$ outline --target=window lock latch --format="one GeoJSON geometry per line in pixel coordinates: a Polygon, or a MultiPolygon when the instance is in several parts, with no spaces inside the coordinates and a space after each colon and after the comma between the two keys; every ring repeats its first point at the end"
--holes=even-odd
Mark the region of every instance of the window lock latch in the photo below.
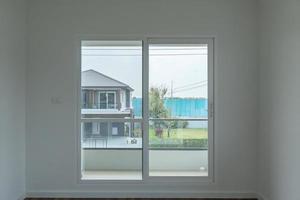
{"type": "Polygon", "coordinates": [[[211,118],[214,117],[214,103],[211,102],[209,105],[209,115],[211,118]]]}

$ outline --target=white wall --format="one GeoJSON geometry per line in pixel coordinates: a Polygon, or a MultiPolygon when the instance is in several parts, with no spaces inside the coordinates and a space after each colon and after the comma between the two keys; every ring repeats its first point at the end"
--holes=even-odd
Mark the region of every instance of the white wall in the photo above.
{"type": "Polygon", "coordinates": [[[259,171],[260,183],[259,192],[265,196],[267,200],[281,200],[285,199],[294,200],[300,200],[299,182],[300,178],[300,158],[299,154],[300,150],[300,128],[300,87],[300,24],[300,0],[262,0],[260,6],[261,17],[260,32],[260,46],[261,50],[260,59],[260,130],[259,171]]]}
{"type": "Polygon", "coordinates": [[[230,193],[240,195],[256,192],[257,150],[257,90],[258,86],[257,49],[257,0],[228,0],[224,1],[216,0],[163,0],[159,1],[135,0],[29,0],[29,32],[30,38],[29,47],[30,51],[28,73],[27,108],[27,172],[26,176],[27,192],[32,195],[55,194],[74,196],[82,193],[103,195],[110,191],[144,193],[167,193],[196,195],[208,193],[213,196],[230,193]],[[118,185],[101,184],[101,188],[94,184],[78,184],[76,178],[76,131],[75,126],[76,92],[76,56],[74,48],[76,36],[85,34],[98,35],[113,35],[192,36],[216,36],[216,64],[215,83],[216,107],[215,130],[215,183],[183,183],[179,185],[174,183],[166,183],[154,184],[146,183],[118,185]],[[61,103],[51,104],[51,97],[58,97],[61,103]]]}
{"type": "Polygon", "coordinates": [[[26,31],[26,12],[25,1],[21,0],[0,0],[0,200],[16,200],[25,194],[25,79],[26,57],[25,53],[26,31]]]}

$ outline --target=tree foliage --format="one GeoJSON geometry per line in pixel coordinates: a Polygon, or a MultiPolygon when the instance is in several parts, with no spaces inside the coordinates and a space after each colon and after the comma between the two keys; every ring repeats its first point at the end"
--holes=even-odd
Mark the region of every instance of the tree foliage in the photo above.
{"type": "MultiPolygon", "coordinates": [[[[167,88],[162,86],[160,87],[152,87],[150,88],[149,99],[150,100],[149,105],[149,117],[157,119],[158,118],[167,118],[168,116],[168,110],[165,108],[164,103],[164,99],[167,92],[167,88]]],[[[164,121],[158,121],[156,120],[151,124],[155,130],[155,135],[161,137],[163,132],[163,128],[167,126],[166,125],[164,121]]]]}
{"type": "MultiPolygon", "coordinates": [[[[165,86],[162,86],[158,87],[152,87],[150,88],[149,97],[150,102],[149,103],[149,117],[157,119],[158,118],[170,118],[171,116],[171,111],[166,108],[164,104],[164,100],[166,96],[168,90],[165,86]]],[[[162,136],[163,130],[165,127],[167,129],[168,137],[170,137],[170,133],[171,129],[182,128],[186,128],[189,122],[185,121],[171,121],[155,120],[151,125],[155,130],[155,134],[160,137],[162,136]]]]}
{"type": "Polygon", "coordinates": [[[166,118],[168,115],[168,110],[165,108],[164,103],[164,99],[167,92],[167,88],[162,86],[160,87],[151,87],[150,90],[149,96],[150,101],[149,110],[150,118],[166,118]]]}

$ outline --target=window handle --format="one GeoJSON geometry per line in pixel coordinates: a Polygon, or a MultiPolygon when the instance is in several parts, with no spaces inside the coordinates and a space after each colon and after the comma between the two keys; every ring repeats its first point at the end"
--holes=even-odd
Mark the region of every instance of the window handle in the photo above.
{"type": "Polygon", "coordinates": [[[209,115],[212,119],[214,116],[214,104],[212,101],[209,105],[209,115]]]}

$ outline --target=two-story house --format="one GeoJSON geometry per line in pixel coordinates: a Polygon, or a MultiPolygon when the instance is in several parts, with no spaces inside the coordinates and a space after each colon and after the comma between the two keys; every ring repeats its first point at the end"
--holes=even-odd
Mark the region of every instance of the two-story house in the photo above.
{"type": "MultiPolygon", "coordinates": [[[[81,95],[82,108],[81,110],[82,118],[126,118],[133,117],[132,102],[131,103],[133,89],[128,85],[103,74],[94,70],[88,70],[82,72],[81,81],[82,90],[81,95]]],[[[114,122],[110,123],[106,122],[90,122],[83,125],[84,133],[84,138],[99,137],[130,136],[130,126],[123,122],[114,122]]]]}

